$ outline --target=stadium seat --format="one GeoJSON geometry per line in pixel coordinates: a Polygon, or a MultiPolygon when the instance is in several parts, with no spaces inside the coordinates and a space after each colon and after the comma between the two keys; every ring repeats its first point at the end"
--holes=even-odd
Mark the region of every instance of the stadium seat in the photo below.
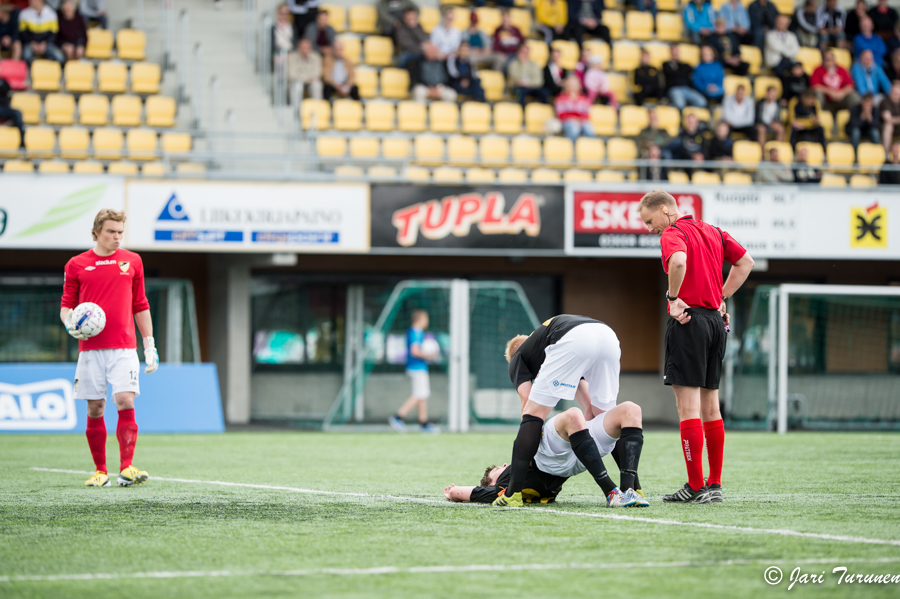
{"type": "Polygon", "coordinates": [[[94,157],[99,160],[116,160],[122,157],[122,152],[124,144],[124,137],[121,130],[109,127],[99,128],[94,130],[92,136],[92,142],[94,157]]]}
{"type": "Polygon", "coordinates": [[[551,43],[552,49],[557,49],[561,52],[560,61],[560,65],[564,68],[568,70],[574,69],[578,62],[580,57],[580,51],[577,43],[573,41],[563,40],[556,40],[551,43]]]}
{"type": "Polygon", "coordinates": [[[500,10],[496,8],[483,6],[474,9],[478,17],[478,28],[483,31],[489,36],[493,36],[494,31],[502,24],[502,15],[500,10]]]}
{"type": "Polygon", "coordinates": [[[590,121],[597,135],[604,136],[611,136],[616,134],[618,122],[618,116],[615,109],[610,106],[598,105],[592,105],[590,109],[590,121]]]}
{"type": "Polygon", "coordinates": [[[748,74],[756,76],[759,75],[762,62],[762,53],[759,47],[747,45],[740,45],[740,52],[741,60],[749,64],[748,74]]]}
{"type": "Polygon", "coordinates": [[[649,114],[648,109],[643,106],[626,105],[621,107],[619,117],[620,134],[627,137],[635,137],[644,129],[649,126],[649,114]]]}
{"type": "Polygon", "coordinates": [[[333,126],[335,130],[350,131],[358,131],[362,128],[363,110],[361,102],[346,98],[333,101],[333,126]]]}
{"type": "Polygon", "coordinates": [[[668,173],[667,180],[671,183],[679,185],[684,184],[690,184],[690,178],[685,171],[674,171],[670,170],[668,173]]]}
{"type": "Polygon", "coordinates": [[[753,87],[749,77],[733,75],[730,74],[725,76],[723,83],[724,92],[726,96],[734,95],[738,86],[743,85],[745,89],[745,93],[748,95],[753,92],[753,87]]]}
{"type": "MultiPolygon", "coordinates": [[[[611,58],[611,51],[609,45],[604,41],[597,39],[592,39],[583,41],[583,47],[589,50],[591,57],[598,56],[600,57],[600,65],[604,70],[608,70],[611,58]]],[[[578,59],[576,56],[576,63],[578,59]]]]}
{"type": "Polygon", "coordinates": [[[543,69],[546,65],[549,58],[549,49],[546,43],[542,40],[527,39],[526,43],[529,49],[529,58],[543,69]]]}
{"type": "Polygon", "coordinates": [[[618,73],[612,72],[607,74],[607,78],[610,92],[613,92],[619,104],[624,104],[629,102],[629,87],[630,89],[629,78],[623,73],[618,73]]]}
{"type": "Polygon", "coordinates": [[[20,60],[0,59],[0,77],[6,80],[13,91],[22,91],[27,89],[27,80],[29,73],[28,64],[24,61],[20,60]]]}
{"type": "MultiPolygon", "coordinates": [[[[515,135],[522,132],[523,114],[523,109],[519,103],[505,102],[499,102],[493,105],[493,121],[494,125],[493,129],[496,133],[500,133],[510,135],[515,135]]],[[[544,107],[545,105],[534,103],[530,103],[526,105],[526,115],[531,107],[544,107]]],[[[543,131],[543,125],[541,125],[541,131],[543,131]]]]}
{"type": "Polygon", "coordinates": [[[651,42],[643,45],[643,49],[648,53],[651,65],[659,69],[661,69],[664,62],[668,61],[671,57],[671,46],[668,44],[657,42],[651,42]]]}
{"type": "Polygon", "coordinates": [[[503,168],[498,173],[498,181],[502,183],[514,183],[512,184],[525,183],[528,181],[528,173],[524,169],[516,168],[503,168]]]}
{"type": "Polygon", "coordinates": [[[445,141],[439,136],[431,134],[418,134],[413,141],[415,159],[419,164],[437,165],[445,163],[445,141]]]}
{"type": "Polygon", "coordinates": [[[689,43],[678,43],[679,51],[679,55],[680,61],[685,63],[695,68],[700,62],[700,50],[699,46],[689,43]]]}
{"type": "Polygon", "coordinates": [[[682,38],[684,30],[683,17],[679,14],[668,12],[658,12],[656,18],[656,25],[657,39],[669,42],[680,42],[682,38]]]}
{"type": "Polygon", "coordinates": [[[778,10],[779,14],[784,14],[790,16],[794,13],[795,5],[796,4],[795,0],[773,0],[773,4],[775,5],[778,10]]]}
{"type": "Polygon", "coordinates": [[[363,48],[366,64],[374,66],[391,66],[394,52],[393,41],[389,37],[370,35],[364,38],[363,44],[363,48]]]}
{"type": "Polygon", "coordinates": [[[637,146],[633,140],[620,137],[614,137],[607,140],[606,152],[608,160],[615,161],[636,160],[638,156],[637,146]]]}
{"type": "Polygon", "coordinates": [[[370,167],[367,171],[368,178],[384,180],[391,179],[396,179],[398,175],[397,171],[394,167],[381,166],[379,165],[370,167]]]}
{"type": "Polygon", "coordinates": [[[174,98],[166,96],[157,96],[148,97],[145,104],[146,116],[146,124],[151,127],[169,128],[175,126],[176,106],[174,98]]]}
{"type": "Polygon", "coordinates": [[[339,179],[356,179],[363,178],[365,175],[364,171],[362,167],[350,165],[342,165],[334,168],[334,175],[339,179]]]}
{"type": "Polygon", "coordinates": [[[190,134],[182,132],[166,132],[161,135],[160,140],[160,146],[163,153],[168,154],[186,154],[192,151],[192,138],[190,134]]]}
{"type": "Polygon", "coordinates": [[[115,94],[120,93],[125,93],[127,89],[128,70],[125,64],[120,62],[104,61],[99,64],[97,68],[98,90],[103,93],[115,94]]]}
{"type": "Polygon", "coordinates": [[[843,140],[849,139],[846,132],[846,126],[850,118],[850,112],[848,109],[838,110],[835,116],[836,124],[836,130],[837,138],[843,140]]]}
{"type": "Polygon", "coordinates": [[[404,137],[393,137],[382,139],[382,154],[384,158],[395,160],[405,160],[409,158],[411,154],[411,143],[409,139],[404,137]]]}
{"type": "Polygon", "coordinates": [[[156,161],[143,164],[140,170],[141,176],[144,178],[160,178],[165,176],[166,172],[166,166],[161,162],[156,161]]]}
{"type": "Polygon", "coordinates": [[[346,29],[346,10],[344,6],[333,4],[324,4],[320,6],[320,10],[328,13],[328,24],[338,33],[343,33],[346,29]]]}
{"type": "Polygon", "coordinates": [[[442,167],[435,168],[432,174],[433,182],[436,183],[463,183],[463,174],[460,168],[445,166],[440,166],[442,167]]]}
{"type": "Polygon", "coordinates": [[[733,157],[736,163],[755,165],[761,161],[762,157],[762,149],[758,142],[746,140],[738,140],[734,142],[733,151],[733,157]]]}
{"type": "Polygon", "coordinates": [[[462,103],[461,114],[461,128],[463,133],[472,134],[482,134],[491,132],[491,107],[489,104],[471,101],[462,103]]]}
{"type": "Polygon", "coordinates": [[[85,58],[95,60],[107,60],[112,57],[113,39],[113,35],[110,30],[95,28],[89,28],[87,31],[87,42],[85,50],[85,58]]]}
{"type": "Polygon", "coordinates": [[[433,101],[429,104],[429,130],[441,133],[451,133],[459,130],[459,110],[458,106],[455,102],[433,101]]]}
{"type": "Polygon", "coordinates": [[[3,166],[3,171],[6,173],[34,173],[34,168],[31,162],[23,160],[7,160],[3,166]]]}
{"type": "Polygon", "coordinates": [[[395,107],[393,103],[380,100],[373,100],[365,103],[365,126],[368,131],[390,131],[394,130],[395,116],[395,107]]]}
{"type": "Polygon", "coordinates": [[[138,165],[136,163],[128,161],[117,161],[109,163],[107,173],[111,175],[128,176],[137,176],[139,173],[138,165]]]}
{"type": "Polygon", "coordinates": [[[638,11],[632,10],[625,15],[625,26],[628,39],[645,41],[653,39],[653,32],[654,28],[653,15],[649,12],[638,11]]]}
{"type": "Polygon", "coordinates": [[[481,70],[478,74],[487,100],[493,102],[502,100],[505,92],[505,78],[502,72],[488,70],[481,70]]]}
{"type": "Polygon", "coordinates": [[[103,126],[108,125],[110,104],[107,96],[100,94],[85,94],[80,97],[78,102],[79,122],[81,125],[94,126],[103,126]]]}
{"type": "Polygon", "coordinates": [[[776,87],[778,93],[778,97],[781,97],[782,93],[782,83],[779,78],[770,76],[757,76],[754,81],[754,99],[757,101],[765,97],[768,87],[772,86],[776,87]]]}
{"type": "Polygon", "coordinates": [[[611,10],[603,10],[601,19],[602,23],[608,27],[609,29],[611,39],[618,40],[623,38],[624,30],[624,18],[622,12],[611,10]]]}
{"type": "Polygon", "coordinates": [[[843,176],[831,173],[823,173],[820,182],[820,186],[825,187],[841,187],[839,188],[847,187],[847,179],[843,176]]]}
{"type": "Polygon", "coordinates": [[[66,91],[73,92],[91,92],[94,88],[94,81],[95,71],[94,66],[91,62],[83,60],[70,60],[65,65],[64,69],[65,87],[66,91]]]}
{"type": "Polygon", "coordinates": [[[358,88],[360,97],[368,99],[378,97],[378,72],[376,69],[364,67],[355,68],[355,82],[358,88]]]}
{"type": "Polygon", "coordinates": [[[606,169],[596,172],[595,179],[597,182],[610,183],[625,182],[625,172],[606,169]]]}
{"type": "Polygon", "coordinates": [[[673,106],[663,105],[657,105],[655,108],[658,125],[661,129],[665,129],[672,138],[678,134],[681,124],[681,114],[677,108],[673,106]]]}
{"type": "Polygon", "coordinates": [[[103,164],[94,160],[84,160],[80,161],[76,161],[73,165],[72,170],[73,174],[92,175],[104,174],[104,169],[103,164]]]}
{"type": "Polygon", "coordinates": [[[0,126],[0,157],[7,158],[18,156],[21,144],[21,134],[17,128],[10,126],[0,126]]]}
{"type": "Polygon", "coordinates": [[[779,162],[782,164],[791,164],[793,161],[793,149],[790,144],[786,142],[768,141],[765,145],[763,152],[768,162],[769,151],[773,148],[777,148],[779,157],[779,162]]]}
{"type": "MultiPolygon", "coordinates": [[[[864,142],[857,145],[857,163],[861,166],[880,166],[884,164],[885,160],[885,153],[883,145],[864,142]]],[[[852,179],[851,184],[852,187],[852,179]]]]}
{"type": "MultiPolygon", "coordinates": [[[[451,26],[456,28],[461,31],[465,31],[470,25],[470,9],[466,6],[453,6],[453,21],[451,26]]],[[[458,4],[464,4],[462,1],[458,4]]]]}
{"type": "Polygon", "coordinates": [[[853,146],[849,143],[837,142],[832,142],[827,144],[826,153],[826,158],[829,165],[833,167],[846,166],[852,166],[855,162],[855,154],[853,146]]]}
{"type": "Polygon", "coordinates": [[[319,100],[307,99],[302,101],[300,110],[301,114],[302,128],[305,130],[325,130],[330,129],[331,113],[331,106],[329,102],[324,100],[319,100]]]}
{"type": "Polygon", "coordinates": [[[575,143],[575,156],[576,162],[579,166],[596,168],[601,164],[605,156],[605,145],[603,141],[597,138],[579,137],[575,143]]]}
{"type": "Polygon", "coordinates": [[[525,37],[528,38],[532,31],[532,18],[530,9],[512,8],[510,11],[511,23],[518,28],[525,37]]]}
{"type": "Polygon", "coordinates": [[[160,89],[161,74],[161,70],[158,64],[146,62],[140,62],[132,65],[130,70],[131,76],[131,89],[133,93],[140,94],[158,94],[160,89]]]}
{"type": "Polygon", "coordinates": [[[638,44],[621,41],[613,45],[612,52],[612,71],[628,72],[636,70],[640,65],[641,48],[638,44]]]}
{"type": "Polygon", "coordinates": [[[381,97],[395,99],[405,99],[409,96],[410,82],[409,73],[406,69],[389,68],[381,69],[380,78],[381,97]]]}
{"type": "Polygon", "coordinates": [[[465,172],[465,182],[471,184],[493,184],[496,180],[495,172],[491,169],[479,168],[468,168],[465,172]]]}
{"type": "Polygon", "coordinates": [[[40,96],[36,93],[22,92],[17,92],[12,95],[10,107],[21,112],[24,123],[30,125],[39,123],[42,104],[40,96]]]}
{"type": "Polygon", "coordinates": [[[44,104],[45,122],[52,125],[70,125],[74,123],[75,101],[74,96],[69,94],[55,93],[51,93],[46,96],[44,104]]]}
{"type": "Polygon", "coordinates": [[[486,165],[503,165],[508,163],[509,159],[510,145],[509,140],[506,136],[492,135],[484,135],[479,141],[479,153],[480,163],[486,165]]]}
{"type": "Polygon", "coordinates": [[[336,37],[342,42],[344,51],[344,57],[349,60],[352,64],[357,65],[361,62],[362,54],[362,41],[358,36],[351,34],[342,34],[336,37]]]}
{"type": "Polygon", "coordinates": [[[430,181],[431,176],[430,172],[427,168],[416,166],[409,166],[405,168],[402,176],[405,180],[416,183],[426,183],[430,181]]]}
{"type": "Polygon", "coordinates": [[[594,178],[591,172],[583,169],[571,168],[563,172],[563,181],[566,183],[593,182],[594,178]]]}
{"type": "Polygon", "coordinates": [[[827,110],[821,110],[819,113],[819,122],[823,129],[827,141],[831,140],[834,134],[834,116],[832,112],[827,110]]]}
{"type": "Polygon", "coordinates": [[[521,165],[531,165],[540,163],[542,154],[541,142],[538,138],[526,135],[519,135],[512,138],[511,144],[512,160],[512,164],[521,165]]]}
{"type": "Polygon", "coordinates": [[[680,0],[657,0],[657,10],[662,11],[675,12],[680,9],[680,0]]]}
{"type": "Polygon", "coordinates": [[[803,65],[803,70],[807,75],[811,75],[816,68],[822,64],[822,54],[818,48],[806,47],[801,46],[795,59],[795,60],[803,65]]]}
{"type": "Polygon", "coordinates": [[[352,158],[361,158],[368,159],[377,158],[380,154],[380,143],[378,137],[352,137],[349,141],[349,153],[352,158]]]}
{"type": "Polygon", "coordinates": [[[549,184],[553,185],[561,183],[561,178],[560,171],[554,169],[542,168],[537,168],[531,172],[531,182],[534,184],[549,184]]]}
{"type": "Polygon", "coordinates": [[[877,180],[872,176],[860,174],[854,174],[850,177],[849,186],[855,188],[868,188],[877,186],[877,180]]]}
{"type": "Polygon", "coordinates": [[[135,127],[141,125],[142,108],[142,103],[140,97],[133,95],[123,95],[114,96],[112,102],[112,122],[115,126],[126,127],[135,127]]]}
{"type": "Polygon", "coordinates": [[[82,127],[64,127],[59,130],[58,139],[60,152],[60,156],[65,159],[74,159],[79,160],[87,158],[89,154],[90,138],[88,130],[82,127]]]}
{"type": "Polygon", "coordinates": [[[726,172],[722,178],[722,182],[726,185],[744,185],[753,186],[753,180],[750,174],[738,172],[726,172]]]}
{"type": "Polygon", "coordinates": [[[30,72],[31,76],[31,88],[36,91],[47,91],[54,92],[60,90],[60,82],[62,71],[60,64],[55,61],[39,59],[33,61],[30,72]]]}
{"type": "Polygon", "coordinates": [[[316,138],[316,152],[319,157],[344,157],[347,152],[347,139],[344,137],[323,135],[316,138]]]}
{"type": "Polygon", "coordinates": [[[203,164],[193,163],[181,163],[175,166],[175,173],[182,178],[205,178],[206,168],[203,164]]]}
{"type": "Polygon", "coordinates": [[[566,167],[571,165],[573,161],[574,151],[574,146],[571,140],[567,137],[555,136],[551,136],[544,139],[544,160],[545,164],[559,167],[566,167]]]}
{"type": "Polygon", "coordinates": [[[426,117],[427,111],[425,106],[415,101],[402,101],[398,103],[397,110],[398,130],[408,132],[423,132],[426,128],[426,117]]]}
{"type": "MultiPolygon", "coordinates": [[[[556,117],[551,105],[536,103],[527,103],[524,112],[525,126],[525,132],[534,135],[547,135],[547,122],[556,117]]],[[[519,118],[521,112],[516,112],[513,118],[519,118]]]]}
{"type": "Polygon", "coordinates": [[[849,71],[852,65],[852,56],[850,50],[832,47],[828,49],[834,53],[836,63],[849,71]]]}
{"type": "Polygon", "coordinates": [[[695,114],[699,122],[710,122],[711,118],[710,111],[706,108],[687,106],[682,111],[682,125],[686,124],[686,119],[689,114],[695,114]]]}
{"type": "Polygon", "coordinates": [[[825,151],[819,143],[807,142],[798,142],[796,148],[798,151],[802,148],[806,148],[807,152],[807,163],[814,166],[819,166],[823,164],[825,157],[825,151]]]}
{"type": "Polygon", "coordinates": [[[120,29],[116,35],[116,49],[118,58],[126,60],[143,61],[146,57],[146,35],[142,30],[124,29],[120,29]]]}
{"type": "Polygon", "coordinates": [[[448,162],[457,165],[473,165],[477,164],[476,158],[478,145],[475,139],[472,137],[464,135],[455,134],[448,137],[446,146],[448,162]]]}
{"type": "Polygon", "coordinates": [[[377,33],[377,8],[373,5],[351,5],[349,11],[349,30],[355,33],[372,34],[377,33]]]}
{"type": "Polygon", "coordinates": [[[433,6],[424,6],[419,9],[419,22],[424,31],[430,34],[433,29],[441,22],[440,8],[433,6]]]}
{"type": "Polygon", "coordinates": [[[38,157],[51,157],[55,156],[55,148],[57,135],[53,129],[49,127],[37,126],[26,128],[24,138],[27,156],[31,158],[38,157]]]}
{"type": "Polygon", "coordinates": [[[68,163],[60,160],[43,160],[38,167],[38,173],[43,174],[68,174],[70,171],[68,163]]]}
{"type": "Polygon", "coordinates": [[[156,132],[151,129],[143,128],[134,128],[128,130],[126,134],[126,146],[128,153],[128,157],[133,160],[150,160],[156,158],[158,140],[156,132]]]}
{"type": "Polygon", "coordinates": [[[719,185],[723,182],[718,174],[700,170],[696,170],[691,177],[691,182],[696,185],[719,185]]]}

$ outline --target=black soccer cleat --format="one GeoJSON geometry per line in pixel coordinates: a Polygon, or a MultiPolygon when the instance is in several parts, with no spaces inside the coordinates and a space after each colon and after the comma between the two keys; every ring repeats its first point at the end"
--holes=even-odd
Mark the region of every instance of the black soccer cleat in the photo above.
{"type": "Polygon", "coordinates": [[[722,488],[720,484],[708,484],[710,502],[723,502],[723,493],[722,488]]]}
{"type": "Polygon", "coordinates": [[[709,489],[706,485],[700,489],[695,491],[690,486],[688,482],[683,487],[673,494],[666,494],[663,498],[663,502],[668,503],[690,503],[705,504],[711,502],[709,489]]]}

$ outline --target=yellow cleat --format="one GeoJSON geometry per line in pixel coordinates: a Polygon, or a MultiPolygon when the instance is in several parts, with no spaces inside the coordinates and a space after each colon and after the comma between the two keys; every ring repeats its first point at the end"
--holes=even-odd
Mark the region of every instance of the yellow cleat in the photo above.
{"type": "Polygon", "coordinates": [[[499,495],[494,501],[492,505],[502,507],[523,507],[523,500],[521,492],[518,492],[508,497],[503,494],[499,495]]]}
{"type": "Polygon", "coordinates": [[[84,484],[85,487],[107,487],[111,486],[107,473],[100,471],[96,471],[84,484]]]}
{"type": "Polygon", "coordinates": [[[635,491],[640,497],[645,499],[646,498],[644,492],[640,489],[635,489],[635,491]]]}
{"type": "Polygon", "coordinates": [[[118,485],[124,487],[141,484],[147,481],[149,479],[147,472],[138,470],[133,465],[121,471],[118,477],[118,485]]]}

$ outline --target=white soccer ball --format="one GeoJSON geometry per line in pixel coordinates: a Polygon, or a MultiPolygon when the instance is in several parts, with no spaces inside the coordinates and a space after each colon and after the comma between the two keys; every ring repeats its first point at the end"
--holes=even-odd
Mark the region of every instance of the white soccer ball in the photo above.
{"type": "Polygon", "coordinates": [[[91,302],[85,302],[80,304],[75,308],[72,316],[72,320],[76,330],[80,332],[87,338],[93,337],[97,335],[104,329],[106,322],[106,317],[105,313],[99,305],[91,302]]]}

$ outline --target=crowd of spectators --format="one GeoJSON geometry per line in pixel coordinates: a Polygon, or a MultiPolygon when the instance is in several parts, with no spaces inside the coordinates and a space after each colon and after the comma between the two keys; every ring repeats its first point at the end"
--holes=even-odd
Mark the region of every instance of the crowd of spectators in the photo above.
{"type": "Polygon", "coordinates": [[[94,25],[107,28],[106,0],[82,0],[78,4],[73,0],[57,0],[53,2],[42,0],[0,0],[0,52],[15,60],[25,60],[29,65],[36,59],[49,59],[63,64],[68,60],[82,59],[87,42],[87,26],[94,25]]]}

